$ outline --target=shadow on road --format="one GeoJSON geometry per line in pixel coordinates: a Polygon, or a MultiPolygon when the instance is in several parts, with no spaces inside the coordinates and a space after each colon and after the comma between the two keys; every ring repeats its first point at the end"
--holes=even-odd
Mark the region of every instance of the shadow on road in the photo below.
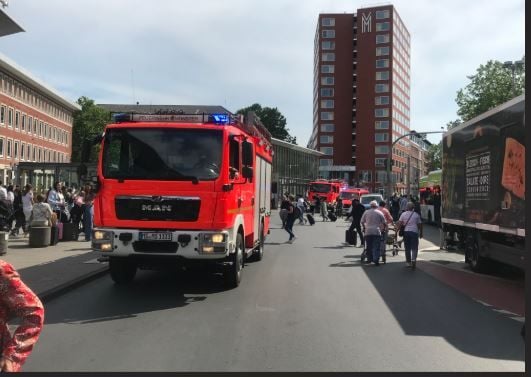
{"type": "MultiPolygon", "coordinates": [[[[419,260],[416,272],[400,263],[392,263],[378,267],[368,266],[364,268],[366,274],[406,334],[412,336],[426,336],[441,337],[461,351],[479,357],[506,360],[525,361],[525,347],[520,338],[521,323],[511,319],[507,315],[491,310],[421,271],[423,262],[419,260]]],[[[360,265],[339,262],[330,267],[355,266],[360,265]]]]}
{"type": "Polygon", "coordinates": [[[132,283],[124,286],[114,285],[108,276],[108,284],[102,284],[98,281],[70,294],[74,296],[67,300],[59,300],[50,302],[46,307],[45,324],[68,323],[79,323],[84,324],[117,320],[136,317],[140,314],[182,307],[197,302],[206,300],[208,294],[219,293],[227,290],[221,275],[206,271],[183,272],[141,271],[132,283]],[[73,306],[64,303],[76,301],[80,304],[73,306]],[[94,287],[90,293],[86,291],[94,287]]]}

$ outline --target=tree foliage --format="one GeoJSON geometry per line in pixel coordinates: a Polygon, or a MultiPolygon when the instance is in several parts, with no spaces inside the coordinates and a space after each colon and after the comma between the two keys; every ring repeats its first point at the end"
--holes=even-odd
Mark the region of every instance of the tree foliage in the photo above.
{"type": "Polygon", "coordinates": [[[514,71],[507,67],[501,62],[491,60],[478,68],[475,75],[466,77],[471,81],[465,88],[461,89],[457,92],[456,102],[459,106],[457,113],[463,121],[469,120],[523,93],[525,89],[525,55],[522,60],[524,63],[521,67],[514,67],[514,71]]]}
{"type": "Polygon", "coordinates": [[[286,119],[277,108],[263,107],[260,104],[256,103],[248,107],[243,108],[237,111],[237,114],[246,115],[248,111],[253,111],[260,119],[263,124],[268,130],[274,138],[282,140],[293,144],[297,144],[296,137],[290,135],[289,130],[286,126],[286,119]]]}
{"type": "Polygon", "coordinates": [[[437,143],[439,144],[433,144],[428,148],[426,164],[429,172],[434,170],[441,169],[442,165],[442,142],[437,143]]]}
{"type": "MultiPolygon", "coordinates": [[[[82,96],[76,102],[81,106],[81,110],[74,113],[73,120],[72,143],[72,162],[80,162],[84,141],[91,139],[96,135],[102,133],[106,124],[108,124],[110,120],[110,113],[106,110],[96,105],[92,99],[82,96]]],[[[95,147],[90,157],[89,161],[95,161],[97,157],[97,151],[95,147]]]]}

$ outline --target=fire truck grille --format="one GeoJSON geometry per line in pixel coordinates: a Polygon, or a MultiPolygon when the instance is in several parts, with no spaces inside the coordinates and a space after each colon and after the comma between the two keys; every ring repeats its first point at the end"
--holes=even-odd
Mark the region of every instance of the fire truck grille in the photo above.
{"type": "Polygon", "coordinates": [[[192,222],[198,219],[201,202],[199,198],[171,198],[157,197],[153,198],[149,197],[116,197],[115,201],[116,215],[119,220],[136,220],[159,221],[187,221],[192,222]]]}
{"type": "Polygon", "coordinates": [[[152,253],[176,253],[178,249],[178,242],[161,242],[139,241],[134,241],[133,244],[133,248],[135,252],[152,253]]]}

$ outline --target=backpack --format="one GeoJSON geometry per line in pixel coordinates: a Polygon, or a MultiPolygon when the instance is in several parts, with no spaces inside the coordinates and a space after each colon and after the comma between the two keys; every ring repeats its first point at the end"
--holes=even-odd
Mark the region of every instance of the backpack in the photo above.
{"type": "Polygon", "coordinates": [[[294,206],[294,214],[295,218],[299,218],[301,215],[301,211],[299,207],[298,206],[294,206]]]}

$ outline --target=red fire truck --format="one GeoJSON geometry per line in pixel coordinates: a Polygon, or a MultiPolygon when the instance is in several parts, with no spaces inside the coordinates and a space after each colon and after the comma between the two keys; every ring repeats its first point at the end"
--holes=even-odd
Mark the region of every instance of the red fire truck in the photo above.
{"type": "Polygon", "coordinates": [[[95,203],[92,248],[108,259],[112,279],[119,284],[132,281],[138,269],[159,269],[165,267],[180,267],[187,268],[206,263],[220,267],[226,281],[231,288],[239,285],[245,260],[250,257],[261,260],[264,252],[264,240],[269,231],[271,185],[272,147],[270,134],[253,113],[238,117],[231,114],[173,114],[159,112],[155,114],[114,114],[114,123],[107,126],[102,137],[97,172],[97,193],[95,203]]]}
{"type": "Polygon", "coordinates": [[[310,201],[314,200],[316,196],[322,200],[323,198],[326,199],[327,203],[331,204],[335,202],[338,196],[343,183],[341,180],[336,180],[316,179],[318,180],[309,183],[308,190],[308,196],[310,201]]]}

